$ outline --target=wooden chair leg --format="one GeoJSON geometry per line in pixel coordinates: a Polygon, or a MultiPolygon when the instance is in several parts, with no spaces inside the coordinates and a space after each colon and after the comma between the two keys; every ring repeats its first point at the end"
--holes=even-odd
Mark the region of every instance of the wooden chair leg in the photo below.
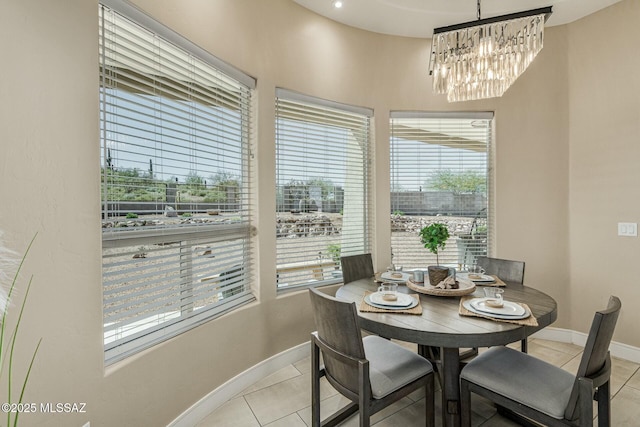
{"type": "Polygon", "coordinates": [[[587,378],[578,378],[579,394],[579,399],[578,404],[580,423],[582,425],[593,425],[593,382],[587,378]]]}
{"type": "Polygon", "coordinates": [[[598,427],[609,427],[611,422],[610,399],[610,384],[611,383],[607,382],[600,386],[597,391],[598,411],[598,427]]]}
{"type": "Polygon", "coordinates": [[[370,384],[369,371],[368,362],[364,362],[368,365],[361,363],[359,365],[359,397],[358,395],[359,400],[358,404],[359,408],[359,427],[370,427],[370,423],[371,409],[370,405],[371,397],[371,391],[370,387],[364,387],[364,384],[370,384]]]}
{"type": "Polygon", "coordinates": [[[418,354],[428,360],[432,363],[433,369],[436,375],[440,385],[442,386],[443,382],[442,373],[440,367],[440,347],[435,347],[423,345],[418,345],[418,354]]]}
{"type": "Polygon", "coordinates": [[[320,416],[320,380],[321,376],[320,369],[320,350],[313,340],[311,340],[312,350],[312,421],[312,427],[321,427],[320,416]]]}
{"type": "Polygon", "coordinates": [[[435,395],[434,391],[435,385],[435,374],[433,373],[426,377],[425,396],[426,401],[425,408],[425,413],[426,419],[425,423],[426,427],[435,427],[435,395]]]}

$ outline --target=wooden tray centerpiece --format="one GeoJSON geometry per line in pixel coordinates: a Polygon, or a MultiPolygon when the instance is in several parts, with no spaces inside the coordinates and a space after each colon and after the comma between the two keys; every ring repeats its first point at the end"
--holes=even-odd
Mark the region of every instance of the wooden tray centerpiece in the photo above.
{"type": "Polygon", "coordinates": [[[461,279],[457,279],[459,286],[457,289],[443,289],[429,284],[427,279],[425,276],[425,284],[420,284],[416,283],[411,279],[406,280],[406,286],[412,290],[419,293],[436,296],[461,296],[473,293],[477,286],[471,281],[461,279]]]}

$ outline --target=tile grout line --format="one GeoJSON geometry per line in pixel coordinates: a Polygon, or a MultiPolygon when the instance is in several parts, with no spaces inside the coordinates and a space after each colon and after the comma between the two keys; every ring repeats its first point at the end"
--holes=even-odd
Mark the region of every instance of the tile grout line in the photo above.
{"type": "Polygon", "coordinates": [[[289,367],[293,367],[299,374],[282,380],[261,388],[251,391],[250,393],[242,394],[242,398],[244,399],[252,414],[256,420],[259,426],[262,427],[280,420],[294,414],[306,425],[306,423],[298,413],[297,411],[287,414],[280,418],[272,420],[265,424],[261,423],[249,402],[246,398],[247,396],[260,391],[264,391],[264,390],[283,383],[285,382],[304,375],[305,374],[293,364],[290,364],[281,369],[289,367]]]}
{"type": "Polygon", "coordinates": [[[626,387],[627,387],[638,390],[634,387],[627,384],[631,379],[635,375],[640,371],[640,366],[639,365],[633,372],[624,382],[621,387],[617,390],[615,394],[610,395],[610,399],[611,401],[615,397],[626,387]]]}
{"type": "MultiPolygon", "coordinates": [[[[254,393],[268,388],[285,382],[294,378],[304,375],[301,371],[292,364],[291,364],[281,368],[281,370],[286,368],[289,366],[293,367],[298,373],[298,375],[292,376],[292,377],[281,380],[260,388],[253,390],[249,392],[245,392],[246,389],[239,394],[243,397],[254,393]]],[[[247,389],[253,386],[254,385],[247,387],[247,389]]]]}
{"type": "Polygon", "coordinates": [[[248,408],[250,409],[251,413],[256,421],[260,427],[262,427],[262,425],[254,411],[247,399],[246,400],[245,395],[242,395],[242,398],[245,402],[248,408]]]}

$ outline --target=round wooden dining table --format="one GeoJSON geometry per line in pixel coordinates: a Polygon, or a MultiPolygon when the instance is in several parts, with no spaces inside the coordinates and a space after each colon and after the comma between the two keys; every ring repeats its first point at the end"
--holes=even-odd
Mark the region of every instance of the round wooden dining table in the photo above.
{"type": "MultiPolygon", "coordinates": [[[[460,363],[460,349],[496,346],[520,341],[537,331],[553,323],[557,317],[557,303],[552,297],[529,286],[507,282],[503,296],[505,300],[527,304],[537,321],[538,326],[526,326],[477,317],[459,315],[460,296],[438,296],[419,294],[422,311],[421,315],[388,312],[381,313],[360,311],[360,306],[367,291],[375,292],[379,284],[372,278],[358,280],[341,286],[336,293],[336,297],[356,303],[361,328],[372,333],[391,339],[395,339],[418,344],[418,353],[426,357],[435,349],[439,349],[439,366],[437,366],[441,380],[442,392],[442,409],[443,425],[456,427],[460,426],[460,394],[459,385],[460,363]]],[[[477,286],[475,292],[469,296],[484,297],[483,286],[477,286]]],[[[402,284],[397,291],[412,294],[417,294],[402,284]]]]}

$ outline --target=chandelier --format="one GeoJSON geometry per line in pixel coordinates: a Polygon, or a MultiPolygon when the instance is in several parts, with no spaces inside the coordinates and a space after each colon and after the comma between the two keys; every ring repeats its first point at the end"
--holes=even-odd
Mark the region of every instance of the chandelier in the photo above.
{"type": "Polygon", "coordinates": [[[433,76],[433,91],[438,94],[446,94],[449,102],[464,101],[496,97],[500,97],[524,71],[543,47],[544,24],[553,11],[551,6],[484,19],[480,17],[480,0],[477,3],[478,20],[434,29],[429,70],[429,74],[433,76]]]}

